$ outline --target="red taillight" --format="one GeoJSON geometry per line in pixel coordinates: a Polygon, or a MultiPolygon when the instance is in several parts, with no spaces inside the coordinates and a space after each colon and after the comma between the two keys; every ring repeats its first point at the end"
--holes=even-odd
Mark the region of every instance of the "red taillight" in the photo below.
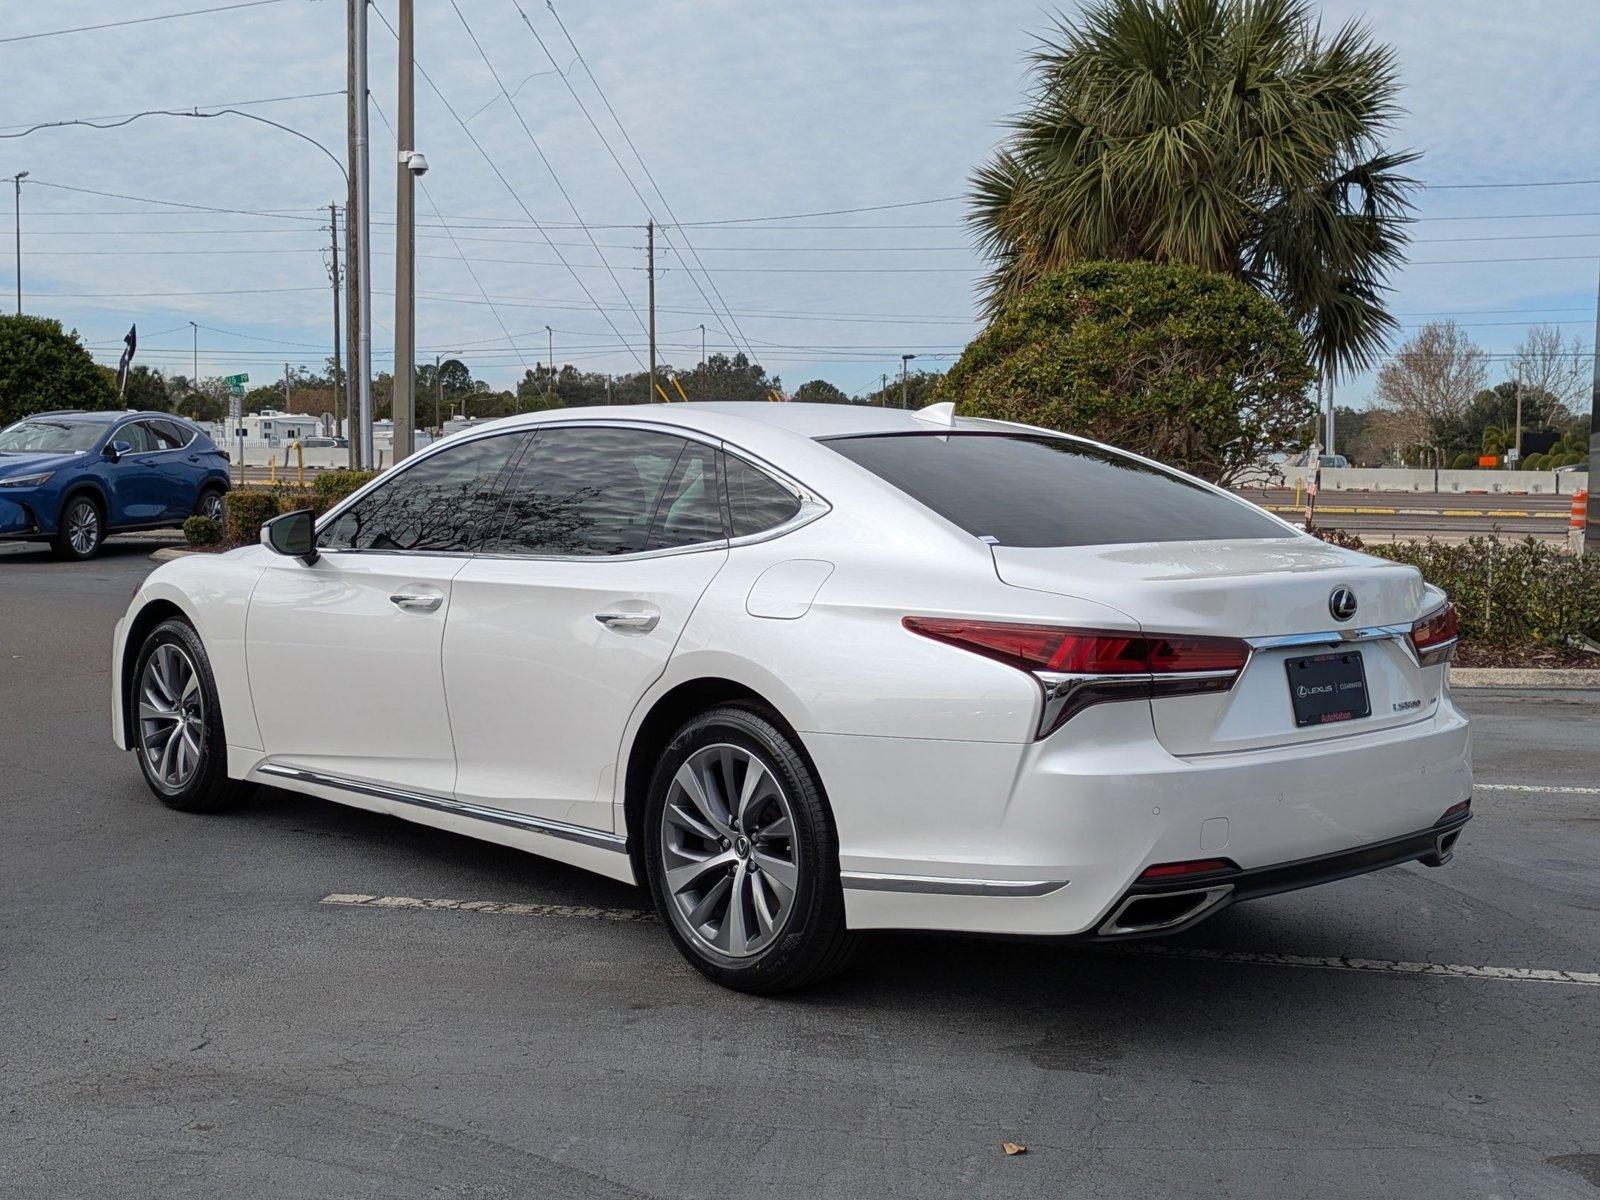
{"type": "Polygon", "coordinates": [[[1243,640],[1195,635],[1163,635],[963,619],[905,616],[905,629],[988,657],[1036,675],[1045,691],[1045,706],[1037,736],[1043,737],[1089,704],[1112,700],[1229,690],[1247,661],[1251,650],[1243,640]]]}
{"type": "Polygon", "coordinates": [[[1470,797],[1468,799],[1458,802],[1447,808],[1440,818],[1440,822],[1447,821],[1470,811],[1471,802],[1470,797]]]}
{"type": "Polygon", "coordinates": [[[1449,661],[1452,656],[1458,637],[1458,616],[1453,604],[1446,603],[1443,607],[1416,621],[1412,628],[1410,636],[1420,664],[1424,666],[1433,666],[1449,661]]]}
{"type": "Polygon", "coordinates": [[[1139,877],[1139,882],[1163,881],[1230,870],[1237,870],[1236,865],[1230,859],[1214,858],[1152,865],[1144,870],[1139,877]]]}

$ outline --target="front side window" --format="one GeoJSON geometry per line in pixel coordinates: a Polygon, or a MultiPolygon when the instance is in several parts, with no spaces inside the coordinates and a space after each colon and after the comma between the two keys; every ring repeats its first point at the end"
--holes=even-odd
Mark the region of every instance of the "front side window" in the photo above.
{"type": "Polygon", "coordinates": [[[790,520],[799,513],[802,503],[796,494],[756,467],[733,455],[727,455],[725,459],[732,536],[737,538],[767,531],[790,520]]]}
{"type": "Polygon", "coordinates": [[[684,438],[647,430],[597,426],[554,428],[540,431],[505,491],[506,513],[499,538],[488,548],[501,553],[552,556],[612,556],[650,550],[658,513],[671,480],[674,493],[659,528],[661,538],[688,536],[696,508],[694,479],[674,473],[682,454],[697,453],[684,438]]]}
{"type": "Polygon", "coordinates": [[[444,449],[401,468],[349,508],[319,534],[319,546],[331,550],[422,551],[467,551],[474,548],[486,524],[497,513],[500,477],[527,436],[520,432],[482,438],[444,449]]]}
{"type": "Polygon", "coordinates": [[[105,423],[78,421],[69,418],[53,418],[39,417],[22,420],[0,431],[0,453],[67,453],[90,450],[105,432],[105,423]]]}
{"type": "Polygon", "coordinates": [[[1008,547],[1058,547],[1291,536],[1283,527],[1250,504],[1222,496],[1201,485],[1110,450],[1048,434],[965,432],[946,434],[861,435],[823,439],[823,443],[970,533],[1008,547]]]}

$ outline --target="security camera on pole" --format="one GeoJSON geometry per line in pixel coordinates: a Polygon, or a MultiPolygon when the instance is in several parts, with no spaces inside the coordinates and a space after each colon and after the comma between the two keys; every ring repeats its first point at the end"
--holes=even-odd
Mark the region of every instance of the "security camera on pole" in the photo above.
{"type": "Polygon", "coordinates": [[[398,463],[411,455],[414,448],[415,301],[414,294],[414,181],[429,169],[425,156],[413,149],[414,125],[413,0],[398,0],[398,59],[395,338],[392,415],[394,435],[393,462],[398,463]]]}

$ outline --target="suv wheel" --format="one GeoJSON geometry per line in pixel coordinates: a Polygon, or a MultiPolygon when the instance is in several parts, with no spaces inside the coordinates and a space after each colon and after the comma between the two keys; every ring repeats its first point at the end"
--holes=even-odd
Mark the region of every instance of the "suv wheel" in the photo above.
{"type": "Polygon", "coordinates": [[[232,807],[253,790],[253,785],[230,779],[226,771],[226,743],[216,685],[203,644],[191,624],[175,617],[157,626],[146,639],[136,659],[129,696],[132,717],[134,749],[147,784],[164,805],[186,812],[212,812],[232,807]]]}
{"type": "Polygon", "coordinates": [[[90,559],[97,554],[104,540],[104,520],[99,504],[87,494],[80,494],[69,499],[60,516],[57,534],[52,544],[58,557],[78,561],[90,559]]]}
{"type": "Polygon", "coordinates": [[[654,901],[680,952],[707,977],[732,989],[761,993],[791,991],[817,983],[847,967],[860,939],[845,928],[836,831],[824,794],[810,764],[791,739],[758,708],[730,704],[693,718],[676,734],[661,757],[650,786],[644,832],[649,881],[654,901]]]}
{"type": "Polygon", "coordinates": [[[220,524],[224,519],[224,492],[220,489],[212,487],[202,492],[197,503],[196,514],[216,521],[220,524]]]}

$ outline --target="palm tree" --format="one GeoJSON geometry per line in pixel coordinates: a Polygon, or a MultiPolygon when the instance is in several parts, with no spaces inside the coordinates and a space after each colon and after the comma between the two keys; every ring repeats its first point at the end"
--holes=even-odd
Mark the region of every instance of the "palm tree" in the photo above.
{"type": "Polygon", "coordinates": [[[1352,21],[1326,37],[1305,0],[1101,0],[1072,24],[1063,16],[1032,57],[1035,86],[1007,141],[975,175],[968,219],[993,266],[983,284],[990,316],[1043,273],[1081,259],[1147,259],[1182,262],[1245,279],[1278,302],[1301,328],[1314,361],[1324,372],[1369,368],[1396,323],[1384,306],[1384,275],[1403,258],[1413,182],[1398,172],[1419,155],[1385,150],[1380,141],[1398,113],[1395,55],[1352,21]]]}

